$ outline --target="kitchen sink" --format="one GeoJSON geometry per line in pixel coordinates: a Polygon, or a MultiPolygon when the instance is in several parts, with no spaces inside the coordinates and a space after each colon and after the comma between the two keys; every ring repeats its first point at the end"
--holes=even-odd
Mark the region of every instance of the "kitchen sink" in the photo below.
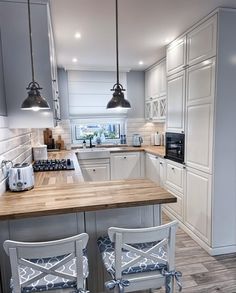
{"type": "Polygon", "coordinates": [[[91,159],[104,158],[109,158],[110,156],[110,151],[105,148],[89,148],[85,149],[79,149],[76,153],[79,160],[91,159]]]}

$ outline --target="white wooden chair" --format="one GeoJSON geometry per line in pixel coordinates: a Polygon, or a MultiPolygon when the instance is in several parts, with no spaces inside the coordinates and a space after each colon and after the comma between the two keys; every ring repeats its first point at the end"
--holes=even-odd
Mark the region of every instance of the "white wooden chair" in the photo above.
{"type": "Polygon", "coordinates": [[[3,245],[6,252],[10,259],[12,275],[11,284],[12,292],[17,293],[42,292],[53,290],[50,292],[81,292],[86,291],[86,287],[85,282],[88,275],[88,260],[86,254],[86,247],[88,240],[88,234],[82,232],[82,234],[59,240],[44,242],[19,242],[8,240],[5,241],[3,245]]]}
{"type": "Polygon", "coordinates": [[[175,271],[175,239],[178,222],[174,220],[173,222],[160,226],[148,228],[134,229],[127,229],[112,227],[108,229],[108,236],[98,238],[98,245],[105,267],[112,277],[112,280],[105,283],[105,286],[109,289],[115,289],[119,292],[128,292],[149,289],[156,289],[165,286],[168,293],[173,292],[173,280],[176,278],[181,291],[182,288],[179,279],[181,273],[175,271]]]}

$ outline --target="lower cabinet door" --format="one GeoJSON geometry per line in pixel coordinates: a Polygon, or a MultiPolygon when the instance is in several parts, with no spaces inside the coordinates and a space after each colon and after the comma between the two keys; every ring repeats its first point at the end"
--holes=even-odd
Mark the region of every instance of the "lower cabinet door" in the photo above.
{"type": "Polygon", "coordinates": [[[211,239],[211,175],[205,173],[188,167],[186,174],[186,184],[185,207],[185,225],[197,235],[204,241],[210,245],[211,239]]]}
{"type": "Polygon", "coordinates": [[[183,195],[176,192],[171,192],[173,191],[167,190],[170,192],[177,198],[177,202],[176,203],[166,204],[164,207],[172,214],[177,218],[182,221],[183,221],[183,195]]]}
{"type": "Polygon", "coordinates": [[[110,180],[110,173],[109,166],[108,164],[106,165],[89,166],[85,166],[81,167],[81,170],[85,181],[105,181],[110,180]]]}
{"type": "Polygon", "coordinates": [[[158,184],[160,184],[160,174],[159,159],[157,156],[150,154],[146,153],[145,159],[146,175],[147,178],[158,184]]]}
{"type": "Polygon", "coordinates": [[[141,163],[140,152],[132,152],[128,153],[124,153],[116,154],[111,156],[111,180],[133,179],[135,179],[141,178],[141,163]]]}

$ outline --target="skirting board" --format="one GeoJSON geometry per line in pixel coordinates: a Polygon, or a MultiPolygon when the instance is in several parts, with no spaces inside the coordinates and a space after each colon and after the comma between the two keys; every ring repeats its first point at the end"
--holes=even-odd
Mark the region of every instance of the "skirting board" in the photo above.
{"type": "Polygon", "coordinates": [[[173,220],[178,220],[179,224],[179,225],[184,232],[185,232],[195,241],[208,253],[212,256],[221,255],[223,254],[236,253],[236,245],[227,246],[217,247],[213,248],[208,245],[203,241],[195,234],[180,221],[175,217],[168,211],[163,207],[162,208],[162,212],[164,212],[167,216],[173,220]]]}

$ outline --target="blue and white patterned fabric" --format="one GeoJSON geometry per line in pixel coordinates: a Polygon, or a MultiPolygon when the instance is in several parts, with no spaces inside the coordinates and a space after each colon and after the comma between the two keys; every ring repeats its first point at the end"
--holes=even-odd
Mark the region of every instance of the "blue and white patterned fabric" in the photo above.
{"type": "MultiPolygon", "coordinates": [[[[97,242],[99,250],[102,256],[103,261],[106,269],[112,276],[114,279],[115,271],[115,256],[114,243],[110,242],[109,236],[106,236],[98,238],[97,242]]],[[[122,275],[125,275],[137,273],[155,271],[160,271],[167,268],[166,264],[156,262],[147,258],[143,257],[130,267],[122,271],[122,275]]],[[[138,257],[139,255],[134,252],[122,249],[122,265],[124,265],[138,257]]],[[[150,243],[132,244],[133,247],[143,251],[146,251],[151,248],[157,244],[157,242],[148,242],[150,243]]],[[[157,251],[153,252],[153,254],[166,260],[166,248],[160,247],[157,251]]]]}
{"type": "MultiPolygon", "coordinates": [[[[76,288],[76,281],[69,280],[58,276],[51,275],[47,275],[21,289],[22,293],[26,293],[46,291],[58,289],[76,288]]],[[[41,273],[40,270],[34,269],[29,266],[22,265],[18,266],[20,280],[20,284],[21,284],[35,277],[41,273]]],[[[50,258],[34,259],[30,259],[29,261],[42,267],[48,269],[54,266],[61,261],[68,255],[54,257],[50,258]]],[[[55,271],[68,274],[72,276],[76,276],[76,258],[74,258],[68,262],[63,264],[55,271]]],[[[84,253],[83,258],[83,277],[86,278],[88,277],[88,259],[86,253],[84,253]]],[[[11,287],[13,293],[14,293],[14,289],[12,285],[11,287]]]]}

